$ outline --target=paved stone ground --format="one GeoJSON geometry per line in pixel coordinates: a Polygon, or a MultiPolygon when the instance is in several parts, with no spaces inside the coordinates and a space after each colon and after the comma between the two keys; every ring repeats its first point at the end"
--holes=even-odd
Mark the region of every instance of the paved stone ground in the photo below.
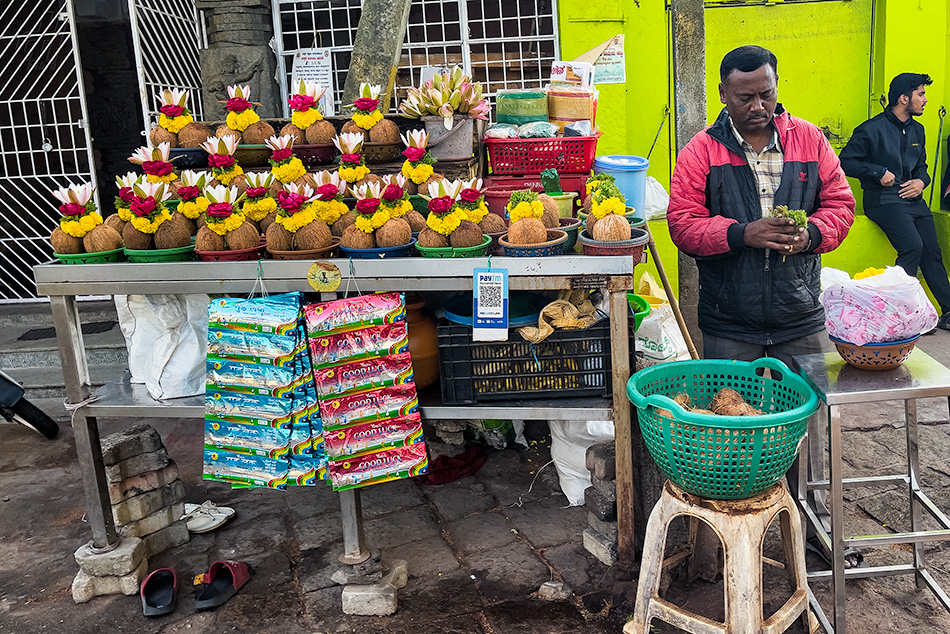
{"type": "MultiPolygon", "coordinates": [[[[399,611],[392,617],[354,617],[341,614],[341,588],[329,580],[342,548],[337,498],[328,488],[232,491],[222,484],[200,481],[200,425],[195,421],[150,419],[180,467],[189,502],[208,499],[237,508],[238,515],[215,533],[194,536],[189,543],[152,558],[150,568],[174,566],[183,580],[177,611],[154,621],[142,616],[138,597],[101,597],[77,606],[68,591],[77,569],[72,553],[89,538],[71,430],[65,425],[61,437],[49,442],[17,425],[0,426],[0,633],[157,633],[221,631],[275,634],[358,632],[362,634],[417,632],[503,634],[618,633],[632,610],[637,584],[616,567],[606,568],[583,549],[581,535],[587,523],[584,508],[567,507],[550,460],[545,425],[529,425],[530,449],[493,452],[476,476],[445,485],[423,487],[412,480],[371,487],[362,492],[367,541],[387,558],[408,560],[409,582],[399,593],[399,611]],[[246,560],[253,569],[251,582],[216,612],[196,613],[189,580],[216,559],[246,560]],[[542,583],[552,579],[564,580],[575,592],[571,600],[549,603],[532,596],[542,583]]],[[[916,634],[944,634],[950,630],[950,616],[927,591],[916,591],[911,576],[849,581],[848,613],[853,633],[912,631],[916,634]]],[[[901,406],[851,408],[845,411],[848,473],[884,472],[899,465],[904,449],[901,406]]],[[[922,484],[942,509],[950,509],[950,432],[946,399],[920,401],[922,484]]],[[[853,534],[873,534],[906,527],[905,495],[897,486],[888,489],[848,490],[847,524],[853,534]]],[[[667,597],[714,618],[723,612],[720,585],[674,581],[667,597]]],[[[938,544],[926,548],[934,576],[950,588],[950,550],[938,544]]],[[[782,572],[766,567],[769,609],[775,609],[789,592],[782,572]]],[[[909,561],[910,551],[903,547],[868,549],[867,558],[876,564],[909,561]]],[[[950,333],[925,338],[920,347],[950,365],[950,333]]],[[[100,420],[102,435],[125,428],[131,421],[100,420]]],[[[830,608],[829,583],[812,584],[825,607],[830,608]]],[[[767,555],[781,560],[774,535],[769,535],[767,555]]],[[[656,631],[667,634],[674,629],[659,623],[656,631]]],[[[809,565],[819,567],[820,561],[809,555],[809,565]]]]}

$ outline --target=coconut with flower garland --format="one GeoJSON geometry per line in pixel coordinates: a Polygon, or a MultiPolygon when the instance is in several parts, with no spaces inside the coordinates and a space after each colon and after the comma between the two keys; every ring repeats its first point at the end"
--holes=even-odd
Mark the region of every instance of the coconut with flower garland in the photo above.
{"type": "Polygon", "coordinates": [[[241,211],[246,217],[248,221],[252,222],[257,226],[261,233],[266,235],[266,231],[270,224],[276,219],[277,207],[277,202],[270,192],[270,188],[274,179],[273,174],[269,172],[252,172],[245,175],[247,188],[241,211]]]}
{"type": "Polygon", "coordinates": [[[425,217],[414,209],[410,200],[408,188],[410,181],[401,174],[393,174],[381,177],[382,191],[381,198],[382,204],[389,212],[391,217],[405,219],[410,226],[413,233],[419,233],[425,226],[425,217]]]}
{"type": "Polygon", "coordinates": [[[301,251],[328,248],[332,243],[332,235],[326,223],[316,217],[316,211],[312,204],[315,198],[315,190],[307,184],[286,184],[277,197],[278,210],[274,222],[268,226],[266,236],[268,248],[277,251],[301,251]]]}
{"type": "Polygon", "coordinates": [[[220,184],[228,186],[236,186],[242,194],[246,187],[246,181],[243,170],[237,163],[233,155],[237,148],[238,142],[235,136],[226,136],[222,138],[209,137],[200,145],[208,154],[208,162],[214,178],[208,185],[215,186],[220,184]]]}
{"type": "Polygon", "coordinates": [[[275,136],[266,139],[265,143],[272,153],[270,158],[268,159],[274,179],[282,184],[293,183],[305,176],[307,172],[301,160],[293,154],[294,137],[290,135],[275,136]]]}
{"type": "Polygon", "coordinates": [[[164,183],[169,184],[169,189],[173,194],[176,188],[173,183],[177,180],[178,176],[170,159],[170,146],[169,142],[163,142],[156,147],[146,146],[139,147],[128,159],[129,162],[140,166],[146,175],[146,181],[152,183],[164,183]]]}
{"type": "Polygon", "coordinates": [[[206,212],[209,202],[203,194],[204,187],[213,179],[208,172],[202,171],[184,170],[180,175],[180,181],[176,194],[180,201],[175,213],[182,216],[185,220],[191,235],[196,235],[199,222],[203,224],[205,219],[201,216],[206,212]]]}
{"type": "Polygon", "coordinates": [[[587,181],[585,186],[586,194],[582,207],[585,214],[590,215],[593,201],[592,193],[602,186],[615,183],[615,179],[612,175],[605,173],[598,173],[591,176],[587,181]]]}
{"type": "Polygon", "coordinates": [[[428,133],[423,130],[411,130],[405,135],[400,135],[401,140],[407,147],[402,153],[406,158],[401,169],[401,174],[407,178],[407,188],[410,195],[420,193],[428,194],[427,185],[441,179],[441,175],[435,175],[433,165],[437,161],[427,152],[428,133]],[[433,179],[434,175],[440,178],[433,179]]]}
{"type": "Polygon", "coordinates": [[[134,196],[132,188],[134,184],[144,181],[144,176],[133,172],[129,172],[122,176],[116,176],[116,183],[119,189],[119,193],[114,199],[115,214],[110,215],[105,218],[105,223],[113,228],[121,235],[125,225],[131,219],[131,213],[129,207],[130,203],[134,196]]]}
{"type": "Polygon", "coordinates": [[[350,120],[343,125],[342,132],[358,132],[366,134],[370,142],[377,143],[393,144],[398,143],[400,137],[398,127],[393,121],[384,118],[379,108],[380,102],[379,97],[381,90],[381,86],[361,83],[359,89],[359,96],[350,107],[354,110],[350,120]]]}
{"type": "Polygon", "coordinates": [[[297,92],[288,99],[288,105],[292,111],[291,122],[282,128],[281,135],[289,134],[293,136],[297,144],[328,144],[336,134],[336,130],[332,124],[324,119],[323,115],[318,106],[319,101],[325,93],[327,88],[318,83],[301,80],[297,92]]]}
{"type": "MultiPolygon", "coordinates": [[[[341,154],[338,172],[341,179],[347,182],[351,187],[369,182],[370,169],[365,164],[365,159],[362,153],[362,148],[365,136],[361,133],[348,133],[344,132],[334,137],[333,142],[341,154]]],[[[378,178],[370,180],[378,181],[378,178]]]]}
{"type": "Polygon", "coordinates": [[[514,245],[532,245],[547,242],[547,229],[541,220],[544,214],[544,206],[538,199],[538,194],[529,190],[518,190],[513,192],[506,207],[510,220],[508,231],[508,242],[514,245]]]}
{"type": "Polygon", "coordinates": [[[386,213],[389,217],[385,224],[376,230],[375,239],[379,247],[392,247],[406,245],[411,241],[412,233],[419,229],[413,229],[408,217],[409,213],[414,211],[406,193],[404,189],[405,179],[401,174],[384,177],[380,187],[380,211],[386,213]]]}
{"type": "Polygon", "coordinates": [[[53,231],[50,238],[55,254],[66,254],[93,253],[120,249],[123,245],[122,239],[117,231],[105,224],[92,199],[93,189],[89,183],[78,185],[69,184],[67,188],[59,187],[52,195],[61,203],[58,208],[61,215],[58,226],[53,231]]]}
{"type": "Polygon", "coordinates": [[[237,133],[241,141],[248,144],[263,144],[264,140],[274,135],[275,131],[272,126],[260,120],[253,107],[261,104],[250,101],[250,85],[232,85],[227,87],[229,98],[224,102],[229,112],[226,119],[226,126],[228,130],[218,130],[218,137],[229,135],[228,129],[237,133]]]}
{"type": "Polygon", "coordinates": [[[426,219],[426,228],[419,233],[418,240],[419,246],[430,248],[444,248],[450,246],[450,236],[461,224],[465,219],[464,213],[453,205],[461,187],[461,182],[441,180],[434,187],[435,195],[428,200],[427,207],[429,213],[426,219]]]}
{"type": "Polygon", "coordinates": [[[187,106],[189,98],[189,91],[173,88],[164,90],[156,95],[160,104],[159,111],[160,115],[158,124],[150,130],[149,137],[152,145],[156,146],[164,142],[170,143],[171,147],[179,147],[178,133],[195,120],[187,106]]]}
{"type": "Polygon", "coordinates": [[[209,202],[206,214],[206,223],[198,232],[195,243],[195,250],[200,252],[233,251],[250,249],[260,246],[260,234],[255,224],[247,220],[246,216],[240,211],[240,203],[243,196],[236,188],[219,185],[206,187],[203,193],[209,202]]]}
{"type": "Polygon", "coordinates": [[[632,233],[629,221],[625,218],[626,208],[625,197],[616,185],[612,183],[604,183],[595,190],[593,194],[589,197],[592,201],[590,214],[587,219],[587,232],[592,239],[600,241],[615,241],[630,240],[632,233]]]}
{"type": "Polygon", "coordinates": [[[376,182],[370,182],[350,188],[350,192],[356,199],[355,211],[356,219],[353,225],[345,230],[341,238],[341,246],[349,248],[359,249],[376,248],[375,231],[385,225],[390,218],[388,213],[381,208],[381,184],[376,182]]]}
{"type": "Polygon", "coordinates": [[[350,210],[343,201],[344,194],[346,190],[346,182],[340,178],[338,172],[323,170],[312,175],[316,189],[315,193],[316,197],[312,204],[316,217],[324,222],[330,227],[332,235],[341,237],[346,228],[354,223],[356,219],[356,214],[350,210]]]}
{"type": "Polygon", "coordinates": [[[172,195],[167,183],[152,183],[146,181],[133,184],[133,196],[129,204],[130,218],[123,229],[122,236],[125,245],[128,249],[145,250],[156,248],[171,248],[190,244],[190,234],[184,226],[172,220],[173,215],[165,203],[172,195]],[[163,238],[159,247],[158,235],[161,230],[163,238]]]}

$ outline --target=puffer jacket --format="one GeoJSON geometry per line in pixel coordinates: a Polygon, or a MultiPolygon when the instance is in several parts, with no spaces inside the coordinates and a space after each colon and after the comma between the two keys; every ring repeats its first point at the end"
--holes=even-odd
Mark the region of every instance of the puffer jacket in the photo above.
{"type": "Polygon", "coordinates": [[[774,205],[805,210],[809,217],[808,234],[812,242],[808,251],[784,257],[768,250],[746,247],[742,239],[746,224],[762,217],[754,174],[732,132],[725,108],[714,124],[696,135],[678,155],[671,182],[670,201],[667,217],[673,242],[679,249],[696,259],[699,275],[698,317],[700,329],[706,334],[762,345],[779,344],[819,331],[824,327],[824,312],[818,301],[820,289],[820,253],[832,251],[844,240],[854,219],[855,200],[836,155],[821,131],[812,124],[787,114],[780,104],[773,119],[785,157],[781,183],[774,196],[774,205]]]}

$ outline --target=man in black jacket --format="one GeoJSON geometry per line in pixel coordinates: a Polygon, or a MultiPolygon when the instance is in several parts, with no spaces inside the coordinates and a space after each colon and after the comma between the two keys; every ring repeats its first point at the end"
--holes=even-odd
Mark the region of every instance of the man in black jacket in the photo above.
{"type": "Polygon", "coordinates": [[[865,214],[882,229],[898,254],[896,264],[915,277],[919,266],[933,295],[939,304],[941,314],[936,327],[950,331],[950,286],[937,239],[932,213],[921,195],[931,180],[927,172],[924,127],[913,118],[921,115],[926,104],[925,87],[933,83],[927,74],[903,73],[892,79],[888,93],[888,106],[884,111],[859,126],[839,156],[846,175],[860,179],[863,191],[865,214]]]}

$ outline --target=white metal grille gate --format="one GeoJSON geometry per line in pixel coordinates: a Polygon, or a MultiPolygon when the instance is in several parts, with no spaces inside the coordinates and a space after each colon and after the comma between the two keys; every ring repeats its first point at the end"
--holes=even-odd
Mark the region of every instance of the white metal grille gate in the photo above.
{"type": "Polygon", "coordinates": [[[32,266],[53,259],[48,235],[56,225],[59,215],[52,191],[69,183],[90,182],[95,185],[84,90],[81,82],[79,57],[72,3],[68,0],[30,0],[0,3],[0,121],[0,279],[0,302],[36,300],[32,266]]]}
{"type": "MultiPolygon", "coordinates": [[[[559,55],[556,0],[414,0],[412,4],[397,77],[394,101],[390,106],[393,111],[408,87],[420,85],[421,67],[460,65],[485,87],[487,96],[492,97],[499,89],[539,87],[549,73],[551,64],[559,55]]],[[[361,12],[362,0],[273,0],[273,8],[281,93],[288,95],[294,53],[300,48],[329,48],[333,59],[334,102],[339,105],[361,12]]],[[[284,116],[291,114],[284,103],[284,116]]]]}
{"type": "Polygon", "coordinates": [[[206,47],[206,38],[203,22],[192,0],[128,0],[132,26],[132,33],[143,114],[146,130],[150,129],[158,121],[160,102],[156,94],[167,88],[187,89],[190,93],[189,107],[196,121],[203,121],[202,87],[199,59],[199,50],[206,47]]]}

